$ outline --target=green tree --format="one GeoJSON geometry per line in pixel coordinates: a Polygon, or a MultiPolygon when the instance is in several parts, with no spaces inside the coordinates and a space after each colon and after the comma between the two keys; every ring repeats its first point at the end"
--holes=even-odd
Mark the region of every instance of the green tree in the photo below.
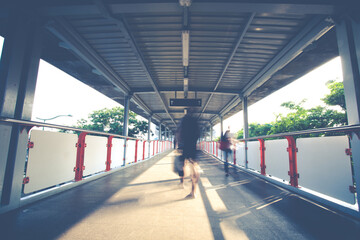
{"type": "Polygon", "coordinates": [[[344,87],[342,82],[337,82],[333,80],[331,80],[327,82],[327,86],[330,90],[330,94],[326,95],[325,96],[325,97],[320,100],[323,100],[327,105],[334,106],[340,106],[344,112],[345,111],[346,111],[345,97],[344,92],[344,87]]]}
{"type": "MultiPolygon", "coordinates": [[[[249,126],[249,137],[253,137],[258,136],[268,135],[270,130],[271,130],[272,124],[266,123],[268,124],[251,123],[249,126]]],[[[243,128],[236,133],[236,138],[238,139],[242,139],[244,135],[243,130],[243,128]]]]}
{"type": "Polygon", "coordinates": [[[344,125],[346,124],[346,117],[345,113],[334,110],[328,109],[327,107],[319,106],[308,109],[305,109],[303,106],[304,100],[302,103],[296,104],[292,102],[287,102],[282,104],[281,106],[285,107],[292,111],[285,116],[279,114],[276,119],[272,124],[271,131],[270,129],[269,134],[273,134],[280,133],[298,131],[312,129],[332,127],[344,125]]]}
{"type": "MultiPolygon", "coordinates": [[[[78,121],[75,127],[83,129],[99,131],[123,135],[124,109],[120,107],[115,107],[111,109],[103,109],[94,111],[88,115],[88,120],[82,119],[78,121]]],[[[129,114],[129,118],[128,135],[131,137],[136,137],[143,134],[146,134],[148,130],[148,124],[146,121],[142,121],[137,119],[137,114],[130,111],[129,114]]]]}
{"type": "MultiPolygon", "coordinates": [[[[307,101],[303,100],[297,104],[293,102],[286,102],[280,105],[291,111],[286,115],[278,114],[275,121],[267,124],[263,124],[251,123],[249,126],[249,137],[254,137],[263,135],[267,135],[311,129],[323,128],[339,126],[347,124],[344,92],[343,83],[341,82],[329,81],[326,86],[330,89],[330,93],[321,99],[328,105],[333,106],[340,106],[343,111],[339,111],[330,109],[326,106],[319,106],[307,109],[302,105],[307,101]]],[[[237,138],[239,139],[243,138],[243,130],[240,130],[237,134],[237,138]]]]}

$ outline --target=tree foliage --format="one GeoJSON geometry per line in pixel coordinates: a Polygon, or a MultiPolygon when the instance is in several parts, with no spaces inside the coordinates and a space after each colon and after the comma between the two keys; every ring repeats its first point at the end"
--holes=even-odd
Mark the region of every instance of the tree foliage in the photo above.
{"type": "Polygon", "coordinates": [[[344,112],[345,111],[346,111],[345,97],[344,92],[344,87],[342,82],[336,82],[333,80],[332,80],[327,83],[327,86],[330,90],[330,94],[326,95],[325,96],[325,97],[320,100],[323,100],[327,105],[334,106],[340,106],[344,112]]]}
{"type": "MultiPolygon", "coordinates": [[[[76,128],[98,131],[112,133],[122,135],[123,133],[124,113],[124,109],[120,107],[115,107],[111,109],[104,108],[106,109],[96,110],[89,114],[88,120],[82,119],[77,122],[76,128]]],[[[129,117],[128,136],[132,137],[136,137],[143,134],[146,134],[148,130],[148,122],[139,120],[135,117],[138,115],[130,111],[129,110],[129,117]]]]}
{"type": "MultiPolygon", "coordinates": [[[[291,111],[286,115],[278,114],[275,121],[270,123],[264,124],[251,123],[249,126],[249,137],[261,136],[274,134],[312,129],[332,127],[339,126],[347,124],[345,102],[343,84],[339,82],[330,81],[327,86],[330,90],[330,94],[326,95],[322,100],[328,105],[333,106],[340,106],[344,111],[339,111],[331,109],[327,106],[319,106],[307,109],[302,105],[307,101],[304,100],[297,104],[293,102],[286,102],[280,105],[291,111]]],[[[243,138],[243,129],[237,133],[237,138],[239,139],[243,138]]]]}
{"type": "MultiPolygon", "coordinates": [[[[271,124],[266,124],[252,123],[250,124],[249,125],[249,137],[261,136],[268,135],[270,131],[272,126],[271,124]]],[[[239,130],[236,135],[237,139],[242,139],[244,135],[243,129],[239,130]]]]}

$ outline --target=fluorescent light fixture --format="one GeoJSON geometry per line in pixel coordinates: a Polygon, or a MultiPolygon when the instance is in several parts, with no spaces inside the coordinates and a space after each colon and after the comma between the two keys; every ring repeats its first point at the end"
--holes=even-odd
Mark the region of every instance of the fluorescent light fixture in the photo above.
{"type": "Polygon", "coordinates": [[[184,98],[187,98],[188,94],[188,78],[184,78],[184,98]]]}
{"type": "Polygon", "coordinates": [[[192,0],[179,0],[179,2],[180,6],[185,7],[190,7],[192,2],[192,0]]]}
{"type": "Polygon", "coordinates": [[[189,65],[189,34],[189,30],[185,30],[183,31],[182,32],[182,45],[183,61],[183,66],[186,67],[189,65]]]}

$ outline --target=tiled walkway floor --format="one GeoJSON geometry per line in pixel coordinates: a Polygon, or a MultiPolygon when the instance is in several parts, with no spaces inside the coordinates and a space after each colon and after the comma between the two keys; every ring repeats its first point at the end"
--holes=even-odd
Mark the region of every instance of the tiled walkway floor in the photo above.
{"type": "Polygon", "coordinates": [[[199,154],[200,165],[203,171],[197,198],[188,200],[183,198],[190,192],[191,182],[186,178],[185,188],[180,188],[178,176],[172,171],[174,152],[159,160],[150,160],[89,183],[83,185],[10,213],[0,216],[0,239],[129,239],[182,239],[186,240],[193,239],[357,239],[360,235],[360,223],[327,210],[286,191],[248,174],[236,169],[231,169],[230,176],[225,177],[221,163],[205,154],[199,154]]]}

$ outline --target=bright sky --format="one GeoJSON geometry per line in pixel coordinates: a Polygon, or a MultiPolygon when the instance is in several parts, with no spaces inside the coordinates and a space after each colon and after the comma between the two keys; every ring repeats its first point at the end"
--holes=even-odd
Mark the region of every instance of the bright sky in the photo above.
{"type": "MultiPolygon", "coordinates": [[[[32,120],[37,121],[42,121],[36,118],[51,118],[60,115],[72,115],[72,117],[62,117],[46,122],[50,123],[70,126],[76,124],[76,121],[82,118],[87,118],[88,114],[93,111],[105,108],[111,108],[120,104],[98,92],[44,61],[41,61],[40,64],[33,109],[32,120]]],[[[289,101],[299,102],[303,99],[307,99],[306,107],[311,107],[323,104],[320,99],[330,92],[326,86],[326,82],[330,80],[335,80],[342,81],[342,75],[340,58],[337,57],[292,83],[251,106],[248,108],[249,123],[268,123],[275,120],[275,115],[279,113],[286,113],[285,109],[280,107],[281,103],[289,101]]],[[[241,112],[224,121],[224,129],[231,125],[231,132],[236,132],[243,127],[243,119],[242,112],[241,112]]],[[[215,132],[214,137],[218,136],[220,131],[220,126],[219,124],[214,127],[215,132]]],[[[1,53],[3,40],[0,36],[0,55],[1,53]]]]}
{"type": "MultiPolygon", "coordinates": [[[[309,108],[325,104],[321,100],[325,95],[330,93],[330,91],[325,84],[330,80],[342,81],[342,73],[340,57],[336,57],[318,68],[298,79],[292,83],[275,92],[267,97],[252,105],[248,109],[248,113],[249,123],[261,123],[259,124],[269,123],[275,120],[277,114],[281,113],[285,114],[289,111],[279,105],[285,102],[292,101],[298,103],[303,99],[307,99],[305,107],[309,108]]],[[[229,125],[232,132],[236,132],[243,128],[243,113],[241,112],[224,121],[223,127],[225,131],[229,125]]],[[[220,127],[219,125],[214,128],[219,135],[220,127]]]]}

